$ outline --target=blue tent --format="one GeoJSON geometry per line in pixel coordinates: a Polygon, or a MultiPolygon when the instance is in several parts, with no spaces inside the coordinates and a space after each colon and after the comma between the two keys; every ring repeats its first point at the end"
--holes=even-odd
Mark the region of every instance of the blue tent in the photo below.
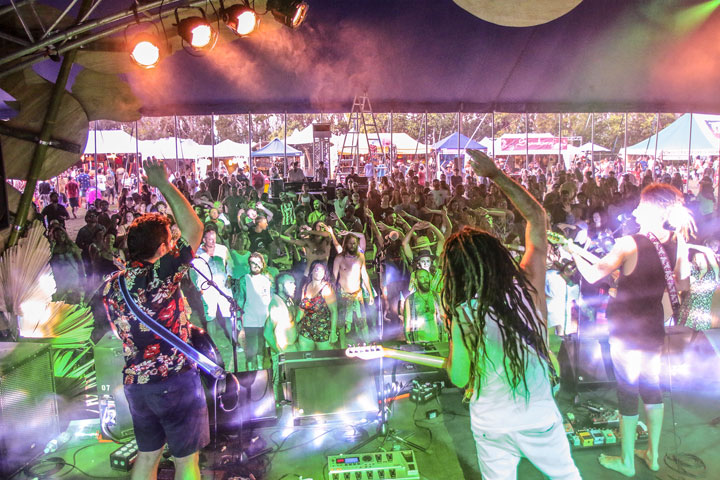
{"type": "Polygon", "coordinates": [[[286,146],[282,141],[276,138],[265,146],[258,150],[252,152],[251,157],[272,157],[295,156],[301,156],[302,152],[290,146],[286,146]]]}
{"type": "Polygon", "coordinates": [[[656,141],[658,154],[681,155],[687,156],[689,144],[691,140],[692,155],[718,155],[720,146],[720,124],[720,116],[716,115],[694,114],[684,114],[672,123],[647,139],[627,148],[628,155],[655,155],[656,141]]]}
{"type": "Polygon", "coordinates": [[[484,151],[488,149],[486,147],[462,134],[456,132],[433,144],[431,148],[435,150],[450,149],[457,150],[459,145],[460,150],[469,149],[483,150],[484,151]]]}

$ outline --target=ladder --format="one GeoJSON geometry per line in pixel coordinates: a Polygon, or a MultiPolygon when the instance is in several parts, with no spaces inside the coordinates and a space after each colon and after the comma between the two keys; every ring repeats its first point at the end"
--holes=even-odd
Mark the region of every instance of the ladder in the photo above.
{"type": "Polygon", "coordinates": [[[353,106],[350,115],[348,129],[344,138],[342,148],[338,154],[338,162],[335,173],[335,177],[338,182],[343,182],[354,167],[356,175],[360,173],[360,137],[363,133],[368,147],[367,161],[376,158],[384,159],[384,150],[373,111],[367,93],[354,96],[353,106]],[[376,138],[376,144],[371,144],[370,137],[374,134],[376,138]],[[368,132],[370,126],[375,132],[368,132]]]}

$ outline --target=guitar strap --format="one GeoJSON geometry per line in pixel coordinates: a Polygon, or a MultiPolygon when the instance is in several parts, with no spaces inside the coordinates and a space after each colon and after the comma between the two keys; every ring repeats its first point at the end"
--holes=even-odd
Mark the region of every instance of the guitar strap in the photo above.
{"type": "Polygon", "coordinates": [[[680,306],[680,302],[675,283],[673,272],[666,250],[656,236],[653,233],[649,232],[645,235],[653,244],[657,252],[663,268],[668,292],[673,312],[673,316],[677,322],[680,306]]]}
{"type": "Polygon", "coordinates": [[[153,333],[170,344],[188,358],[196,362],[198,366],[215,379],[219,379],[223,378],[225,374],[224,369],[215,363],[206,356],[181,339],[143,311],[132,298],[127,288],[124,272],[117,276],[121,292],[126,303],[129,308],[139,321],[146,325],[153,333]]]}

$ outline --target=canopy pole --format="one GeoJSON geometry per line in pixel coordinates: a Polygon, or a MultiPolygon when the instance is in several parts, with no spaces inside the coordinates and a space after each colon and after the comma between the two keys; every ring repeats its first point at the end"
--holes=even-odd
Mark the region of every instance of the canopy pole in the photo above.
{"type": "Polygon", "coordinates": [[[692,152],[691,147],[692,143],[693,119],[693,114],[691,111],[690,116],[689,138],[688,143],[688,154],[687,177],[687,181],[686,192],[689,193],[690,191],[690,168],[692,157],[692,152]]]}
{"type": "Polygon", "coordinates": [[[98,155],[97,148],[97,136],[98,122],[99,121],[95,120],[94,125],[94,159],[93,164],[94,162],[95,176],[95,187],[96,197],[97,197],[98,186],[98,182],[97,175],[98,177],[97,160],[98,155]]]}
{"type": "Polygon", "coordinates": [[[215,120],[216,120],[214,112],[212,112],[211,115],[211,154],[212,156],[211,161],[212,169],[215,170],[216,168],[216,162],[215,149],[216,139],[215,130],[216,124],[215,120]]]}
{"type": "Polygon", "coordinates": [[[248,148],[249,150],[248,163],[250,171],[248,173],[251,177],[253,168],[252,147],[252,133],[251,112],[248,112],[248,127],[249,143],[248,148]]]}
{"type": "MultiPolygon", "coordinates": [[[[140,182],[140,178],[139,173],[141,161],[139,151],[139,137],[138,122],[137,120],[133,123],[135,123],[135,140],[136,152],[135,161],[138,167],[138,183],[140,182]]],[[[116,179],[116,183],[117,181],[117,177],[115,177],[116,179]]],[[[119,196],[119,191],[118,194],[119,196]]]]}
{"type": "Polygon", "coordinates": [[[460,143],[461,125],[461,121],[460,112],[458,109],[457,116],[457,131],[458,135],[457,136],[457,165],[454,165],[453,168],[457,166],[462,176],[462,172],[464,165],[464,160],[461,167],[460,152],[460,143]]]}
{"type": "Polygon", "coordinates": [[[558,128],[559,143],[558,144],[558,164],[562,163],[563,168],[562,169],[563,171],[567,169],[562,155],[562,141],[563,137],[562,128],[562,113],[559,113],[558,128]]]}
{"type": "MultiPolygon", "coordinates": [[[[20,233],[27,221],[27,217],[40,174],[47,152],[65,90],[67,82],[77,51],[74,49],[67,52],[63,58],[56,81],[52,86],[51,95],[32,158],[26,184],[21,197],[12,229],[8,240],[7,247],[13,247],[19,238],[20,233]]],[[[91,0],[83,0],[80,10],[81,17],[91,5],[91,0]]]]}
{"type": "Polygon", "coordinates": [[[494,161],[495,159],[495,112],[493,109],[492,116],[491,134],[492,146],[492,157],[494,161]]]}
{"type": "Polygon", "coordinates": [[[391,109],[389,119],[390,141],[388,159],[388,165],[390,165],[392,156],[393,156],[393,112],[391,109]]]}
{"type": "Polygon", "coordinates": [[[595,134],[595,116],[593,111],[591,114],[591,166],[593,178],[595,175],[595,167],[594,156],[595,134]]]}
{"type": "Polygon", "coordinates": [[[623,172],[627,172],[628,164],[627,151],[627,147],[628,125],[628,116],[627,112],[625,112],[624,117],[624,130],[625,134],[624,135],[624,167],[623,172]]]}
{"type": "Polygon", "coordinates": [[[526,145],[525,170],[529,169],[528,168],[529,158],[529,116],[528,112],[525,112],[525,115],[526,145]]]}
{"type": "Polygon", "coordinates": [[[287,179],[287,122],[287,111],[285,111],[284,114],[284,148],[283,171],[283,177],[287,179]]]}
{"type": "MultiPolygon", "coordinates": [[[[657,161],[658,144],[659,138],[659,129],[660,115],[658,111],[656,115],[655,137],[656,137],[655,142],[655,146],[654,159],[656,163],[657,161]]],[[[688,174],[689,176],[689,171],[688,174]]]]}
{"type": "Polygon", "coordinates": [[[175,171],[176,177],[178,176],[179,164],[179,160],[178,139],[178,122],[177,115],[174,115],[174,135],[175,139],[176,161],[176,166],[175,171]]]}
{"type": "MultiPolygon", "coordinates": [[[[426,110],[424,113],[424,137],[426,156],[426,160],[429,169],[428,148],[428,114],[426,110]]],[[[435,178],[437,178],[438,172],[438,157],[436,152],[436,160],[435,158],[436,165],[435,174],[435,178]]]]}

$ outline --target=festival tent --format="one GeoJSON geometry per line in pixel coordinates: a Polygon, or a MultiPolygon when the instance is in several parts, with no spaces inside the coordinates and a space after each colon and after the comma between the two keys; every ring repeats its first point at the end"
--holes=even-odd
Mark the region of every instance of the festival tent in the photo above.
{"type": "Polygon", "coordinates": [[[194,159],[202,156],[206,156],[201,146],[191,139],[177,139],[174,137],[169,137],[155,140],[143,140],[139,142],[139,149],[144,158],[152,157],[166,159],[173,159],[177,158],[184,159],[194,159]]]}
{"type": "Polygon", "coordinates": [[[288,145],[285,145],[279,138],[275,138],[268,144],[256,151],[252,151],[251,157],[272,157],[295,156],[301,156],[302,152],[288,145]]]}
{"type": "MultiPolygon", "coordinates": [[[[240,157],[247,158],[249,151],[249,144],[235,142],[229,139],[227,139],[215,145],[214,152],[214,156],[217,158],[223,158],[240,157]]],[[[212,147],[203,145],[201,147],[210,147],[208,157],[212,157],[212,147]]]]}
{"type": "Polygon", "coordinates": [[[122,130],[98,130],[89,132],[86,147],[85,145],[84,155],[105,154],[127,154],[136,153],[137,146],[135,137],[122,130]],[[97,146],[94,142],[97,136],[97,146]]]}
{"type": "MultiPolygon", "coordinates": [[[[426,152],[426,145],[414,139],[406,133],[402,132],[392,133],[367,133],[360,133],[357,144],[358,154],[365,155],[369,152],[380,154],[380,142],[382,145],[382,151],[388,154],[391,141],[398,155],[424,155],[426,152]]],[[[332,136],[331,142],[337,149],[339,153],[341,150],[343,155],[351,155],[356,152],[353,146],[356,142],[355,134],[348,134],[347,137],[343,135],[332,136]]],[[[428,144],[427,149],[428,153],[433,150],[428,144]]]]}
{"type": "Polygon", "coordinates": [[[462,134],[455,132],[432,145],[431,149],[438,150],[452,150],[456,152],[458,151],[458,145],[460,150],[472,149],[479,150],[486,150],[485,146],[473,140],[462,134]]]}
{"type": "Polygon", "coordinates": [[[309,144],[313,143],[314,139],[313,134],[313,125],[311,124],[301,130],[295,129],[290,136],[286,137],[286,143],[289,145],[294,145],[309,144]]]}
{"type": "Polygon", "coordinates": [[[716,155],[720,154],[720,115],[692,114],[684,114],[672,123],[647,139],[627,148],[627,155],[643,155],[654,156],[657,147],[658,156],[667,159],[687,159],[689,146],[693,156],[699,155],[703,156],[716,155]]]}
{"type": "Polygon", "coordinates": [[[593,144],[592,142],[589,142],[579,147],[578,147],[580,151],[585,152],[610,152],[610,149],[604,147],[597,144],[593,144]]]}

